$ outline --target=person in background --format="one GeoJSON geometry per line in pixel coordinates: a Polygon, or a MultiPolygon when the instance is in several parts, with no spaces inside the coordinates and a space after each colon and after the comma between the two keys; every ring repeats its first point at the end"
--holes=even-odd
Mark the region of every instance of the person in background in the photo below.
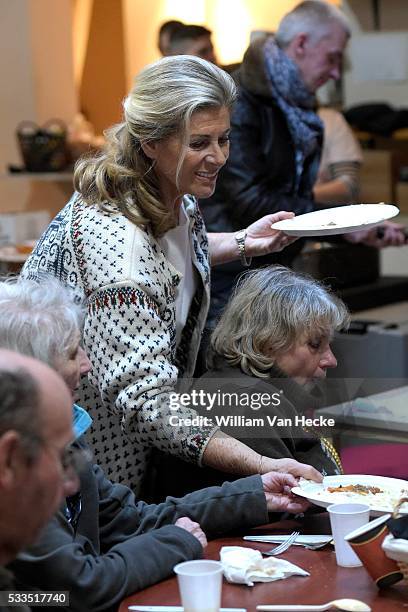
{"type": "MultiPolygon", "coordinates": [[[[285,492],[285,488],[296,484],[295,478],[282,474],[270,473],[262,477],[252,477],[194,493],[182,499],[171,498],[159,506],[149,505],[137,499],[127,487],[111,483],[105,476],[102,469],[88,461],[80,471],[80,487],[75,496],[68,497],[58,513],[45,528],[35,544],[20,554],[11,566],[20,588],[29,589],[70,591],[70,611],[114,611],[126,596],[168,577],[176,563],[199,557],[209,538],[233,529],[250,527],[267,522],[269,512],[287,510],[291,512],[303,511],[307,506],[304,501],[285,492]]],[[[46,362],[62,376],[74,395],[79,384],[80,376],[89,372],[90,364],[79,343],[84,311],[74,301],[71,293],[55,279],[49,278],[40,284],[27,280],[9,280],[0,282],[0,346],[8,346],[46,362]]],[[[91,420],[85,411],[74,404],[75,449],[84,449],[83,435],[91,420]]]]}
{"type": "Polygon", "coordinates": [[[211,38],[212,32],[204,26],[191,24],[190,26],[186,24],[172,31],[169,37],[168,55],[178,55],[183,54],[196,56],[216,64],[217,62],[211,38]]]}
{"type": "Polygon", "coordinates": [[[163,23],[159,29],[157,44],[162,56],[166,56],[170,55],[169,51],[170,45],[170,40],[174,32],[179,28],[184,26],[183,22],[176,20],[170,20],[163,23]]]}
{"type": "MultiPolygon", "coordinates": [[[[150,468],[154,448],[201,465],[210,465],[238,475],[258,473],[261,457],[243,444],[226,436],[216,428],[192,425],[176,428],[171,425],[169,399],[178,382],[184,384],[192,375],[209,304],[210,260],[212,265],[281,249],[291,242],[290,238],[272,228],[270,224],[293,215],[283,212],[260,219],[238,235],[226,233],[207,235],[195,197],[208,197],[214,190],[218,174],[228,157],[230,108],[235,98],[235,87],[231,77],[210,62],[191,56],[166,57],[144,68],[137,78],[133,90],[124,102],[124,122],[108,131],[106,148],[98,156],[85,158],[77,163],[74,178],[77,193],[50,224],[23,268],[22,277],[40,281],[44,274],[54,275],[74,289],[77,299],[85,300],[87,308],[83,331],[83,345],[93,367],[81,382],[80,403],[95,418],[88,438],[96,459],[111,480],[129,485],[136,493],[154,486],[154,476],[150,468]]],[[[267,460],[262,464],[265,472],[274,469],[319,480],[321,476],[312,468],[292,462],[267,460]]],[[[180,413],[194,417],[196,413],[188,407],[180,407],[180,413]]]]}
{"type": "Polygon", "coordinates": [[[340,112],[330,108],[318,108],[318,114],[324,125],[324,131],[323,146],[317,180],[313,189],[314,198],[316,202],[326,204],[339,204],[358,203],[360,191],[360,170],[363,158],[361,148],[351,128],[340,112]]]}
{"type": "MultiPolygon", "coordinates": [[[[350,27],[344,14],[333,5],[315,0],[305,0],[283,17],[274,36],[260,38],[251,44],[236,75],[238,98],[232,111],[229,160],[220,173],[214,193],[210,198],[199,200],[208,231],[236,231],[264,215],[282,208],[301,215],[315,209],[313,191],[317,176],[323,139],[323,125],[315,110],[315,94],[318,88],[330,79],[338,79],[341,72],[343,53],[350,35],[350,27]]],[[[234,286],[239,275],[246,268],[239,261],[213,269],[211,305],[207,328],[211,331],[234,286]]],[[[383,239],[377,239],[376,230],[344,236],[351,242],[358,241],[379,247],[404,244],[405,238],[398,225],[386,224],[383,239]]],[[[251,267],[279,262],[289,267],[303,245],[301,240],[280,254],[254,260],[251,267]]]]}
{"type": "MultiPolygon", "coordinates": [[[[334,332],[348,327],[349,314],[343,302],[316,281],[279,265],[274,265],[248,272],[241,277],[211,337],[209,356],[209,371],[195,383],[195,389],[204,396],[217,398],[212,405],[202,407],[200,414],[224,420],[224,431],[244,442],[263,456],[275,458],[288,457],[311,465],[325,476],[343,473],[340,458],[330,439],[334,430],[321,431],[317,428],[297,423],[297,419],[310,418],[318,408],[324,407],[326,396],[324,385],[327,369],[336,367],[337,363],[330,346],[334,332]]],[[[163,479],[162,489],[175,491],[178,496],[199,486],[215,485],[225,480],[225,474],[205,468],[201,470],[166,456],[160,465],[159,471],[163,479]]]]}
{"type": "MultiPolygon", "coordinates": [[[[181,27],[171,26],[166,30],[166,52],[161,55],[169,55],[186,54],[201,57],[218,65],[227,73],[231,74],[239,67],[240,63],[234,63],[226,65],[219,65],[216,56],[211,38],[212,34],[211,30],[203,26],[194,24],[181,24],[181,27]]],[[[171,24],[181,23],[179,22],[167,22],[171,24]]]]}
{"type": "Polygon", "coordinates": [[[74,493],[78,485],[78,479],[68,468],[69,446],[73,438],[71,396],[63,380],[47,366],[32,358],[1,348],[0,353],[0,562],[0,591],[14,589],[12,573],[4,567],[14,559],[19,551],[33,542],[52,515],[58,508],[63,498],[74,493]]]}

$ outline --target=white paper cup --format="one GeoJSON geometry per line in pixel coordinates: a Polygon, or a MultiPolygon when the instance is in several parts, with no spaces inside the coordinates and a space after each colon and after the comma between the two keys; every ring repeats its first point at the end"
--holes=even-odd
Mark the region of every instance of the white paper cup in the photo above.
{"type": "Polygon", "coordinates": [[[174,571],[177,575],[180,594],[184,612],[219,612],[221,601],[222,577],[222,563],[210,560],[195,560],[181,563],[174,567],[174,571]]]}
{"type": "Polygon", "coordinates": [[[360,566],[363,564],[352,549],[350,545],[344,538],[347,534],[369,522],[370,509],[368,505],[355,503],[339,503],[330,505],[327,509],[329,513],[333,537],[334,541],[337,564],[344,567],[355,567],[360,566]]]}

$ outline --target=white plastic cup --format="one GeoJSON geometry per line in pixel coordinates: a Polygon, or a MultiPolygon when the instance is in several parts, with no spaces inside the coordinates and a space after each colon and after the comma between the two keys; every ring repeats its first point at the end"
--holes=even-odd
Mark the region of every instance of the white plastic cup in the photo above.
{"type": "Polygon", "coordinates": [[[195,560],[185,562],[178,564],[174,567],[174,571],[177,575],[179,589],[184,612],[219,612],[221,601],[222,579],[222,563],[210,560],[195,560]]]}
{"type": "Polygon", "coordinates": [[[352,549],[350,545],[344,538],[347,534],[369,522],[370,508],[368,505],[356,503],[340,503],[330,505],[327,509],[329,513],[333,537],[334,541],[337,564],[343,567],[357,567],[363,564],[352,549]]]}

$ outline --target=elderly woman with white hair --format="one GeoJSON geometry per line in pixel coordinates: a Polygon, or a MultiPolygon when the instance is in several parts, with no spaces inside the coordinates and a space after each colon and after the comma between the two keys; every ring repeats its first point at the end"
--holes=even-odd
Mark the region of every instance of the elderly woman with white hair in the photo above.
{"type": "MultiPolygon", "coordinates": [[[[60,510],[45,528],[34,545],[19,555],[12,568],[20,587],[30,590],[62,590],[70,592],[70,610],[77,612],[114,612],[125,597],[171,575],[174,565],[179,562],[200,557],[207,538],[215,537],[228,529],[250,527],[267,522],[269,511],[287,511],[296,513],[308,507],[307,502],[288,493],[288,488],[296,484],[294,476],[273,473],[241,479],[210,490],[198,491],[180,499],[173,498],[157,506],[139,501],[128,487],[110,482],[100,467],[85,459],[80,470],[80,488],[76,494],[66,499],[60,510]]],[[[60,374],[74,394],[81,375],[89,370],[90,364],[79,342],[83,313],[81,307],[74,303],[72,294],[55,279],[46,279],[40,284],[27,280],[0,282],[0,347],[13,349],[46,362],[60,374]]],[[[71,446],[77,450],[85,448],[82,435],[90,425],[91,418],[82,408],[74,406],[74,429],[77,438],[71,446]]]]}
{"type": "MultiPolygon", "coordinates": [[[[137,491],[153,479],[149,468],[153,447],[193,463],[213,466],[242,475],[257,473],[260,463],[258,453],[212,428],[187,425],[177,429],[170,424],[169,397],[179,380],[192,376],[209,302],[209,264],[258,255],[283,248],[291,239],[270,227],[276,220],[290,217],[293,213],[278,213],[266,216],[239,233],[207,235],[195,197],[208,197],[214,190],[218,174],[229,155],[230,109],[235,97],[235,86],[231,78],[216,66],[197,57],[175,56],[165,58],[144,68],[136,78],[134,87],[124,102],[124,122],[108,131],[106,148],[97,156],[80,160],[75,171],[74,180],[77,191],[67,205],[51,223],[24,267],[22,276],[38,280],[43,273],[51,273],[73,288],[78,298],[86,301],[87,309],[83,331],[84,347],[92,363],[92,368],[87,378],[83,378],[80,391],[81,403],[94,417],[90,441],[97,461],[114,481],[125,483],[137,491]]],[[[277,469],[318,479],[317,473],[305,466],[270,461],[264,464],[265,470],[277,469]]],[[[194,418],[195,412],[186,406],[184,414],[194,418]]]]}
{"type": "MultiPolygon", "coordinates": [[[[336,368],[337,362],[330,345],[334,331],[348,326],[350,316],[344,303],[318,282],[282,266],[276,265],[249,272],[243,275],[212,334],[209,355],[209,370],[196,384],[196,388],[217,398],[214,405],[203,406],[203,414],[217,422],[221,421],[226,432],[244,442],[264,457],[275,458],[288,457],[311,465],[325,476],[343,472],[339,455],[328,437],[307,421],[322,404],[325,398],[323,382],[328,368],[336,368]]],[[[164,482],[178,494],[200,486],[206,486],[222,481],[226,476],[214,470],[199,470],[167,460],[163,461],[162,472],[164,482]]]]}

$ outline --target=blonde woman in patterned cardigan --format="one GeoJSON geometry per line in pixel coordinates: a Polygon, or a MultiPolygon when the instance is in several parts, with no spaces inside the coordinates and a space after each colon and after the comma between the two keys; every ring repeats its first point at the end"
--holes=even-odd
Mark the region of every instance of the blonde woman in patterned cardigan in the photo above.
{"type": "Polygon", "coordinates": [[[177,413],[184,418],[182,427],[171,426],[169,398],[182,378],[188,379],[192,375],[209,301],[209,265],[260,255],[284,248],[291,240],[283,234],[272,229],[270,224],[293,215],[283,212],[267,216],[237,234],[207,234],[195,199],[212,195],[218,174],[228,157],[230,109],[235,97],[235,87],[231,77],[212,64],[192,56],[176,56],[163,59],[143,69],[124,103],[124,122],[108,130],[106,148],[97,156],[79,160],[73,177],[77,193],[51,223],[23,269],[24,277],[40,279],[42,274],[53,274],[74,289],[79,300],[86,300],[87,312],[83,332],[83,344],[93,368],[82,382],[79,401],[93,416],[93,428],[88,439],[98,461],[112,481],[129,484],[137,492],[153,478],[150,466],[153,447],[199,465],[208,465],[234,474],[245,475],[276,470],[319,480],[321,475],[310,467],[291,460],[271,461],[214,428],[189,425],[187,419],[196,416],[193,408],[182,406],[177,413]]]}

